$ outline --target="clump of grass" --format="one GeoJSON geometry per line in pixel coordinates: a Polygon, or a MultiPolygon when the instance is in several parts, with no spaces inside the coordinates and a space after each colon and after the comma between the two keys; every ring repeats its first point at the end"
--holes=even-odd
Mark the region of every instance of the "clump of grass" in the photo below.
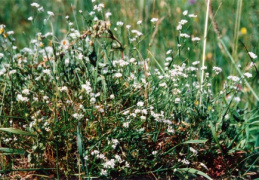
{"type": "MultiPolygon", "coordinates": [[[[53,32],[37,33],[28,47],[17,49],[12,31],[8,31],[4,25],[0,25],[1,57],[0,83],[4,86],[0,91],[2,101],[0,115],[1,151],[1,176],[23,177],[23,173],[10,173],[14,171],[29,171],[28,178],[32,178],[38,175],[45,177],[88,178],[94,177],[103,178],[136,177],[169,178],[169,177],[190,178],[202,176],[208,179],[223,177],[246,177],[248,172],[256,172],[255,166],[257,161],[250,162],[251,157],[258,155],[256,148],[258,142],[255,130],[256,119],[258,115],[258,109],[241,109],[238,105],[242,91],[242,87],[252,75],[246,71],[241,77],[229,76],[225,81],[224,86],[219,92],[213,93],[214,88],[213,79],[220,75],[222,68],[213,66],[211,74],[206,72],[207,68],[203,63],[202,69],[198,67],[200,61],[193,61],[187,58],[182,61],[183,55],[199,45],[200,37],[191,37],[187,28],[187,24],[192,22],[196,15],[183,11],[184,18],[177,25],[177,48],[164,52],[166,58],[157,60],[149,49],[145,52],[149,57],[143,56],[140,48],[144,35],[140,29],[132,29],[130,25],[125,25],[122,21],[114,22],[110,18],[111,13],[104,13],[104,4],[93,3],[93,11],[87,12],[79,11],[86,26],[83,32],[78,31],[77,21],[73,22],[72,17],[66,16],[67,28],[67,34],[61,39],[56,38],[52,23],[55,13],[47,10],[47,17],[44,22],[44,26],[50,25],[53,32]],[[204,79],[201,84],[199,72],[205,72],[204,79]],[[127,32],[126,39],[120,34],[127,32]],[[247,162],[252,166],[246,167],[247,162]]],[[[149,23],[157,32],[159,17],[150,17],[149,23]]],[[[32,3],[33,8],[42,8],[38,3],[32,3]]]]}

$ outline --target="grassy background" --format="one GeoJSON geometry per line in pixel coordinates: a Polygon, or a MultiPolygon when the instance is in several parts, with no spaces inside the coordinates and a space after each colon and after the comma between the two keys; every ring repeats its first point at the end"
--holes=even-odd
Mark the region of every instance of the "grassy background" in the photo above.
{"type": "MultiPolygon", "coordinates": [[[[111,20],[113,28],[117,21],[123,21],[125,25],[130,24],[133,29],[141,30],[145,36],[141,44],[142,53],[145,58],[149,57],[146,49],[150,50],[161,63],[165,58],[165,52],[169,49],[177,50],[177,36],[179,35],[176,29],[177,24],[183,17],[182,13],[184,9],[199,16],[189,23],[187,28],[182,31],[199,37],[203,36],[205,13],[206,6],[204,0],[110,0],[97,1],[105,4],[105,12],[112,12],[111,20]],[[148,46],[153,32],[153,25],[149,22],[152,17],[164,18],[158,28],[158,32],[155,36],[152,46],[148,46]],[[142,25],[137,25],[137,20],[143,20],[142,25]]],[[[67,26],[65,16],[69,15],[72,22],[76,20],[80,31],[84,31],[83,19],[78,12],[79,8],[84,12],[91,10],[91,0],[55,0],[43,1],[21,0],[0,0],[0,23],[6,25],[8,30],[14,30],[17,41],[17,47],[29,46],[30,39],[37,37],[34,35],[39,32],[50,32],[50,25],[43,26],[43,20],[46,16],[46,11],[52,11],[56,14],[53,20],[55,36],[59,42],[65,37],[67,26]],[[35,15],[36,10],[29,5],[33,2],[38,2],[44,7],[45,12],[38,15],[36,19],[32,22],[28,21],[28,17],[35,15]]],[[[259,23],[259,0],[251,0],[247,1],[243,1],[241,16],[240,27],[238,31],[240,40],[244,42],[249,51],[259,54],[258,39],[259,23]],[[239,30],[246,27],[247,33],[243,34],[239,30]]],[[[215,15],[215,19],[217,23],[223,39],[231,52],[234,45],[235,24],[236,12],[238,0],[212,0],[212,5],[215,15]]],[[[207,53],[206,64],[210,70],[213,66],[218,66],[223,68],[222,79],[230,75],[237,75],[229,59],[224,52],[221,51],[218,45],[217,36],[214,31],[210,20],[209,26],[207,46],[207,53]]],[[[201,60],[202,43],[195,46],[187,42],[186,46],[190,47],[191,49],[187,56],[176,59],[178,61],[190,60],[190,62],[194,61],[201,60]]],[[[249,57],[241,43],[238,43],[237,57],[236,62],[242,66],[241,69],[244,72],[248,67],[250,63],[249,57]]],[[[250,70],[254,77],[250,82],[255,90],[255,92],[259,92],[258,81],[255,70],[250,70]]],[[[218,84],[219,88],[223,83],[219,78],[212,82],[218,84]]],[[[122,36],[126,35],[126,30],[118,33],[120,39],[124,39],[122,36]]],[[[253,97],[249,98],[250,103],[255,104],[253,97]]]]}

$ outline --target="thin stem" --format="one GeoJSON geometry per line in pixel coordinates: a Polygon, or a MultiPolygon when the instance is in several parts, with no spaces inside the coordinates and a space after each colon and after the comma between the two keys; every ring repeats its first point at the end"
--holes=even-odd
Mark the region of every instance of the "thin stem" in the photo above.
{"type": "MultiPolygon", "coordinates": [[[[200,91],[202,92],[202,86],[204,79],[204,70],[205,60],[206,46],[207,34],[208,20],[209,14],[210,4],[210,0],[208,0],[207,3],[207,9],[205,22],[204,33],[203,51],[202,60],[201,75],[200,87],[200,91]]],[[[202,97],[202,93],[201,92],[200,100],[200,104],[201,106],[202,97]]]]}

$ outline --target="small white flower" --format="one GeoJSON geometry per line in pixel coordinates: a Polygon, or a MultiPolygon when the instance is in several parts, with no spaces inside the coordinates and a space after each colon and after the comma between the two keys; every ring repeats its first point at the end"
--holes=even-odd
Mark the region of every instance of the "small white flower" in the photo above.
{"type": "Polygon", "coordinates": [[[152,154],[155,155],[159,152],[156,151],[152,151],[152,154]]]}
{"type": "Polygon", "coordinates": [[[240,102],[241,101],[240,97],[235,97],[232,99],[236,102],[240,102]]]}
{"type": "Polygon", "coordinates": [[[114,76],[115,77],[117,78],[122,77],[122,74],[120,73],[115,73],[114,76]]]}
{"type": "Polygon", "coordinates": [[[123,125],[124,128],[129,128],[129,126],[130,122],[124,122],[123,125]]]}
{"type": "Polygon", "coordinates": [[[29,95],[30,94],[29,89],[24,89],[22,92],[22,94],[29,95]]]}
{"type": "Polygon", "coordinates": [[[39,4],[34,2],[35,3],[31,3],[31,6],[34,7],[38,8],[40,5],[39,4]]]}
{"type": "Polygon", "coordinates": [[[137,22],[138,25],[142,24],[142,20],[140,20],[138,21],[137,22]]]}
{"type": "Polygon", "coordinates": [[[196,18],[198,16],[194,14],[189,14],[189,17],[192,18],[196,18]]]}
{"type": "Polygon", "coordinates": [[[192,65],[196,65],[200,63],[200,61],[196,61],[192,63],[192,65]]]}
{"type": "Polygon", "coordinates": [[[144,102],[140,101],[137,103],[137,106],[142,107],[144,106],[144,102]]]}
{"type": "Polygon", "coordinates": [[[243,74],[245,75],[244,76],[248,77],[246,78],[251,78],[252,76],[252,74],[248,72],[247,72],[243,74]]]}
{"type": "Polygon", "coordinates": [[[196,37],[192,38],[192,41],[200,41],[200,38],[199,37],[196,37]]]}
{"type": "Polygon", "coordinates": [[[117,26],[123,26],[124,23],[121,21],[119,21],[115,24],[117,24],[117,26]]]}
{"type": "Polygon", "coordinates": [[[79,120],[83,118],[84,116],[85,115],[81,114],[76,113],[72,115],[75,119],[79,120]]]}
{"type": "Polygon", "coordinates": [[[150,21],[153,23],[158,21],[158,18],[152,18],[150,21]]]}
{"type": "Polygon", "coordinates": [[[68,91],[68,88],[65,86],[61,87],[60,90],[61,92],[66,91],[68,91]]]}
{"type": "Polygon", "coordinates": [[[129,29],[131,28],[131,25],[126,25],[126,28],[129,29]]]}
{"type": "Polygon", "coordinates": [[[31,16],[27,19],[30,21],[34,20],[33,19],[33,17],[31,16]]]}
{"type": "Polygon", "coordinates": [[[50,11],[47,11],[47,14],[50,16],[54,16],[54,13],[50,11]]]}
{"type": "Polygon", "coordinates": [[[178,103],[176,104],[180,103],[180,98],[176,98],[175,101],[175,103],[178,103]]]}
{"type": "Polygon", "coordinates": [[[114,94],[111,94],[110,97],[110,99],[114,99],[115,98],[114,94]]]}
{"type": "Polygon", "coordinates": [[[2,53],[0,53],[0,58],[1,60],[4,56],[4,54],[2,53]]]}
{"type": "Polygon", "coordinates": [[[186,16],[188,14],[188,10],[184,10],[186,11],[183,11],[183,15],[186,16]]]}
{"type": "Polygon", "coordinates": [[[248,52],[250,57],[253,59],[256,59],[257,57],[257,55],[252,52],[248,52]]]}
{"type": "Polygon", "coordinates": [[[110,12],[108,12],[104,15],[108,18],[113,14],[110,12]]]}
{"type": "Polygon", "coordinates": [[[197,150],[193,149],[195,148],[190,147],[190,151],[194,153],[193,154],[197,155],[198,154],[197,150]]]}

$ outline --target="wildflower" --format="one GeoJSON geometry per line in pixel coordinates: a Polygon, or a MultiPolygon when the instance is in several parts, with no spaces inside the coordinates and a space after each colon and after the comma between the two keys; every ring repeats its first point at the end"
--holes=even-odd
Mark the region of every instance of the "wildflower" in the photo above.
{"type": "Polygon", "coordinates": [[[186,11],[183,11],[183,15],[186,16],[188,14],[188,10],[184,10],[186,11]]]}
{"type": "Polygon", "coordinates": [[[181,37],[190,38],[190,35],[189,35],[185,33],[181,33],[180,36],[181,37]]]}
{"type": "Polygon", "coordinates": [[[129,128],[129,126],[130,122],[124,122],[123,125],[124,128],[129,128]]]}
{"type": "Polygon", "coordinates": [[[192,18],[196,18],[197,16],[198,15],[190,14],[189,17],[192,18]]]}
{"type": "Polygon", "coordinates": [[[256,59],[257,57],[257,55],[252,52],[248,52],[250,57],[253,59],[256,59]]]}
{"type": "Polygon", "coordinates": [[[236,102],[240,102],[241,101],[240,97],[235,97],[232,99],[236,102]]]}
{"type": "Polygon", "coordinates": [[[115,160],[113,159],[107,161],[102,165],[106,168],[114,168],[115,164],[115,160]]]}
{"type": "Polygon", "coordinates": [[[110,12],[108,12],[104,15],[108,18],[113,14],[110,12]]]}
{"type": "Polygon", "coordinates": [[[157,151],[152,151],[152,155],[156,155],[157,153],[157,151]]]}
{"type": "Polygon", "coordinates": [[[247,33],[247,29],[244,27],[242,27],[240,31],[242,35],[248,34],[247,33]]]}
{"type": "Polygon", "coordinates": [[[122,77],[122,74],[120,73],[115,73],[114,76],[115,77],[117,78],[122,77]]]}
{"type": "Polygon", "coordinates": [[[54,13],[50,11],[47,11],[47,14],[50,16],[54,16],[54,13]]]}
{"type": "Polygon", "coordinates": [[[84,159],[87,160],[88,160],[88,155],[85,155],[84,159]]]}
{"type": "Polygon", "coordinates": [[[235,76],[228,76],[227,79],[229,79],[235,82],[239,81],[241,79],[239,77],[235,76]]]}
{"type": "Polygon", "coordinates": [[[18,94],[17,97],[17,101],[28,102],[30,100],[26,97],[24,97],[20,94],[18,94]]]}
{"type": "Polygon", "coordinates": [[[118,26],[123,26],[124,23],[121,21],[119,21],[115,24],[118,26]]]}
{"type": "Polygon", "coordinates": [[[144,106],[144,102],[140,101],[137,103],[137,106],[142,107],[144,106]]]}
{"type": "Polygon", "coordinates": [[[110,99],[114,99],[115,98],[114,94],[111,94],[110,97],[110,99]]]}
{"type": "Polygon", "coordinates": [[[150,21],[153,23],[158,21],[158,18],[152,18],[150,21]]]}
{"type": "Polygon", "coordinates": [[[18,71],[14,70],[10,70],[9,73],[11,75],[16,73],[18,71]]]}
{"type": "Polygon", "coordinates": [[[72,115],[75,119],[79,120],[83,118],[84,116],[85,115],[81,114],[76,113],[72,115]]]}
{"type": "MultiPolygon", "coordinates": [[[[107,176],[108,175],[107,170],[101,169],[100,175],[105,176],[107,176]]],[[[96,0],[91,0],[94,1],[96,0]]]]}
{"type": "Polygon", "coordinates": [[[175,101],[176,104],[180,103],[180,98],[176,98],[175,101]]]}
{"type": "Polygon", "coordinates": [[[9,35],[13,35],[14,33],[14,31],[8,31],[7,34],[9,35]]]}
{"type": "Polygon", "coordinates": [[[183,25],[187,23],[188,21],[184,19],[183,19],[178,23],[181,25],[183,25]]]}
{"type": "Polygon", "coordinates": [[[4,56],[4,54],[2,53],[0,53],[0,58],[1,60],[4,56]]]}
{"type": "Polygon", "coordinates": [[[131,28],[131,25],[126,25],[126,28],[129,29],[131,28]]]}
{"type": "Polygon", "coordinates": [[[195,148],[190,147],[190,150],[193,154],[197,155],[198,154],[197,150],[193,149],[195,148]]]}
{"type": "Polygon", "coordinates": [[[167,56],[166,61],[172,61],[172,57],[168,57],[167,56]]]}
{"type": "Polygon", "coordinates": [[[68,49],[69,47],[69,41],[67,39],[63,39],[61,42],[61,47],[62,45],[63,49],[68,49]]]}
{"type": "Polygon", "coordinates": [[[192,38],[192,41],[200,41],[200,38],[199,37],[196,37],[192,38]]]}
{"type": "Polygon", "coordinates": [[[196,61],[192,63],[192,65],[196,65],[200,63],[200,61],[196,61]]]}
{"type": "Polygon", "coordinates": [[[93,96],[90,100],[90,101],[93,105],[96,101],[96,100],[93,96]]]}
{"type": "Polygon", "coordinates": [[[141,120],[146,120],[146,116],[140,116],[141,120]]]}
{"type": "Polygon", "coordinates": [[[68,91],[68,88],[65,86],[61,87],[60,90],[61,92],[66,91],[68,91]]]}
{"type": "Polygon", "coordinates": [[[214,65],[213,69],[216,73],[217,74],[218,74],[223,71],[222,70],[220,67],[215,67],[214,65]]]}
{"type": "Polygon", "coordinates": [[[248,77],[246,78],[251,78],[252,76],[252,74],[247,72],[243,74],[245,75],[244,76],[248,77]]]}
{"type": "Polygon", "coordinates": [[[27,19],[30,21],[34,20],[33,19],[33,17],[31,16],[27,19]]]}
{"type": "Polygon", "coordinates": [[[37,8],[41,6],[39,4],[34,2],[35,3],[31,3],[32,8],[33,7],[36,7],[37,8]]]}
{"type": "Polygon", "coordinates": [[[28,89],[24,89],[22,92],[22,94],[29,95],[30,93],[28,89]]]}
{"type": "Polygon", "coordinates": [[[142,24],[142,20],[140,20],[138,21],[137,22],[138,25],[142,24]]]}
{"type": "Polygon", "coordinates": [[[169,133],[174,133],[175,132],[173,128],[171,127],[173,126],[168,126],[167,131],[169,133]]]}
{"type": "Polygon", "coordinates": [[[38,9],[39,12],[44,12],[44,8],[42,6],[39,8],[38,9]]]}

